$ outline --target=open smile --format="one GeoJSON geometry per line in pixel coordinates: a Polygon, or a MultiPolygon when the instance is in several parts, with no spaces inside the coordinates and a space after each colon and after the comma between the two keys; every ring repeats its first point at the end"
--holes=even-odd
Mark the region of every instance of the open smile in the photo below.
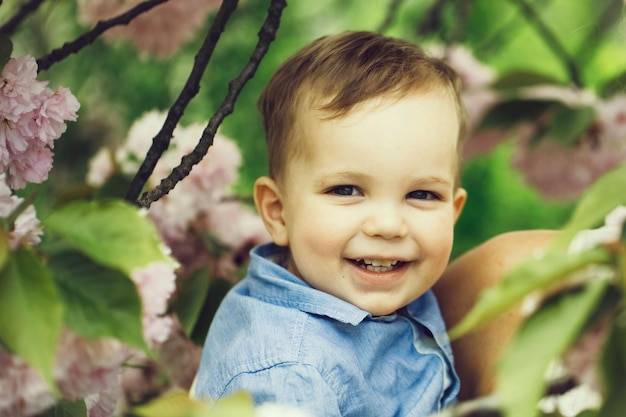
{"type": "Polygon", "coordinates": [[[352,259],[351,262],[359,267],[367,270],[373,272],[382,273],[392,271],[401,267],[406,263],[398,260],[386,260],[364,259],[352,259]]]}

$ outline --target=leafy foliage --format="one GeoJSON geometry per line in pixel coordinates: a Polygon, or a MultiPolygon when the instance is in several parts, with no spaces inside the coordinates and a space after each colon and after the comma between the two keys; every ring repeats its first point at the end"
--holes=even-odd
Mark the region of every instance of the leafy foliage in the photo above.
{"type": "Polygon", "coordinates": [[[52,372],[57,342],[61,328],[63,313],[63,305],[51,274],[38,257],[29,249],[21,249],[12,253],[0,275],[0,338],[3,343],[42,373],[47,383],[54,389],[54,385],[52,372]]]}

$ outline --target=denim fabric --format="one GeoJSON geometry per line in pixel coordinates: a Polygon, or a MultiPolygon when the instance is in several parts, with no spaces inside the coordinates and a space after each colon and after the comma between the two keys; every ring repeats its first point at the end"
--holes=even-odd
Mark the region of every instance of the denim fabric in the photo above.
{"type": "Polygon", "coordinates": [[[376,317],[338,298],[315,289],[273,261],[285,250],[270,243],[253,249],[247,277],[235,286],[223,300],[208,333],[195,386],[195,397],[219,398],[241,390],[252,392],[256,403],[273,402],[298,406],[316,416],[384,417],[389,416],[427,416],[454,402],[459,388],[459,381],[453,369],[452,353],[435,296],[430,291],[396,313],[388,316],[376,317]]]}

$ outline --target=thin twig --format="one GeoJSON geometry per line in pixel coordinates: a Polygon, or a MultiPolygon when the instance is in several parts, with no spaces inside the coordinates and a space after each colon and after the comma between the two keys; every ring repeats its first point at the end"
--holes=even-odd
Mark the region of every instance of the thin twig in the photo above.
{"type": "Polygon", "coordinates": [[[467,23],[469,19],[470,12],[474,6],[476,0],[466,0],[457,2],[455,11],[456,15],[455,25],[453,27],[449,36],[446,43],[451,44],[455,44],[460,43],[464,34],[466,30],[467,23]]]}
{"type": "Polygon", "coordinates": [[[425,18],[421,20],[418,24],[416,28],[416,33],[418,37],[426,36],[442,28],[442,13],[445,6],[446,0],[436,0],[425,13],[425,18]]]}
{"type": "Polygon", "coordinates": [[[137,172],[129,185],[125,198],[129,202],[135,201],[149,178],[162,154],[168,149],[173,133],[191,99],[197,95],[200,89],[200,82],[219,39],[225,28],[227,22],[237,6],[239,0],[226,0],[223,1],[203,42],[195,57],[194,65],[188,78],[178,97],[169,110],[165,121],[161,129],[153,139],[151,146],[137,172]]]}
{"type": "Polygon", "coordinates": [[[378,27],[377,32],[382,34],[388,30],[395,18],[401,5],[404,0],[392,0],[387,9],[386,15],[384,19],[378,27]]]}
{"type": "Polygon", "coordinates": [[[557,56],[565,67],[571,81],[575,86],[580,87],[584,86],[576,63],[571,57],[560,41],[547,25],[543,21],[533,7],[525,0],[508,0],[520,7],[527,19],[536,29],[543,38],[547,45],[557,56]]]}
{"type": "Polygon", "coordinates": [[[160,4],[169,0],[146,0],[126,12],[108,20],[99,21],[91,31],[85,33],[73,41],[64,43],[63,46],[54,50],[49,54],[37,59],[38,71],[42,71],[46,70],[55,63],[67,58],[69,55],[77,53],[82,49],[92,43],[105,31],[113,27],[127,24],[140,14],[144,13],[160,4]]]}
{"type": "MultiPolygon", "coordinates": [[[[29,0],[20,7],[13,17],[9,19],[6,23],[0,26],[0,34],[5,35],[11,35],[15,30],[28,15],[37,11],[40,6],[44,0],[29,0]]],[[[0,4],[2,4],[1,0],[0,4]]]]}
{"type": "Polygon", "coordinates": [[[138,203],[143,207],[149,207],[151,203],[157,200],[174,188],[177,183],[187,176],[195,164],[199,163],[212,144],[218,128],[226,116],[232,113],[237,98],[247,81],[253,77],[262,59],[267,52],[276,35],[280,22],[283,9],[287,6],[286,0],[271,0],[267,17],[258,34],[259,40],[247,63],[237,78],[233,79],[229,84],[229,89],[227,94],[217,111],[211,118],[194,150],[183,158],[179,166],[173,169],[169,176],[162,180],[156,188],[143,194],[138,203]]]}

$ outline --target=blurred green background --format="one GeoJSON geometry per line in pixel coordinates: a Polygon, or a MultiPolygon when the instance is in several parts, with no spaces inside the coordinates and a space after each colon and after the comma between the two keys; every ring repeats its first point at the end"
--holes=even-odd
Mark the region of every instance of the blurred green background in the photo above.
{"type": "MultiPolygon", "coordinates": [[[[461,1],[413,0],[290,0],[284,12],[277,38],[253,79],[247,84],[232,113],[221,127],[222,133],[238,142],[245,158],[236,192],[249,197],[254,179],[266,173],[266,153],[260,118],[256,109],[256,101],[262,88],[279,63],[302,46],[321,35],[347,30],[382,30],[385,34],[402,37],[419,43],[436,42],[461,43],[471,48],[480,60],[494,67],[499,74],[521,69],[537,72],[567,84],[568,75],[563,61],[540,33],[536,20],[530,19],[521,12],[523,5],[530,6],[555,35],[581,71],[581,78],[585,87],[599,91],[609,81],[625,72],[623,2],[611,0],[472,0],[461,1]]],[[[68,86],[81,102],[79,122],[69,124],[68,132],[55,145],[55,166],[51,174],[49,196],[83,183],[88,160],[102,145],[122,142],[130,125],[145,112],[154,109],[166,110],[176,98],[190,71],[194,56],[212,19],[212,14],[196,37],[170,58],[159,59],[141,54],[127,41],[109,42],[102,39],[39,74],[39,80],[50,80],[51,87],[68,86]]],[[[513,146],[505,142],[491,153],[465,162],[463,181],[470,198],[458,224],[454,256],[497,234],[511,230],[534,228],[558,228],[564,224],[573,207],[574,201],[546,201],[524,183],[521,175],[509,166],[513,146]]],[[[183,124],[194,122],[206,123],[226,94],[228,81],[237,76],[257,42],[257,33],[265,17],[269,0],[242,0],[221,38],[203,80],[201,91],[184,113],[183,124]]],[[[91,28],[77,22],[75,0],[46,1],[37,13],[30,16],[12,37],[15,44],[14,56],[29,54],[39,58],[91,28]]],[[[5,20],[22,2],[5,1],[0,9],[0,19],[5,20]]]]}

